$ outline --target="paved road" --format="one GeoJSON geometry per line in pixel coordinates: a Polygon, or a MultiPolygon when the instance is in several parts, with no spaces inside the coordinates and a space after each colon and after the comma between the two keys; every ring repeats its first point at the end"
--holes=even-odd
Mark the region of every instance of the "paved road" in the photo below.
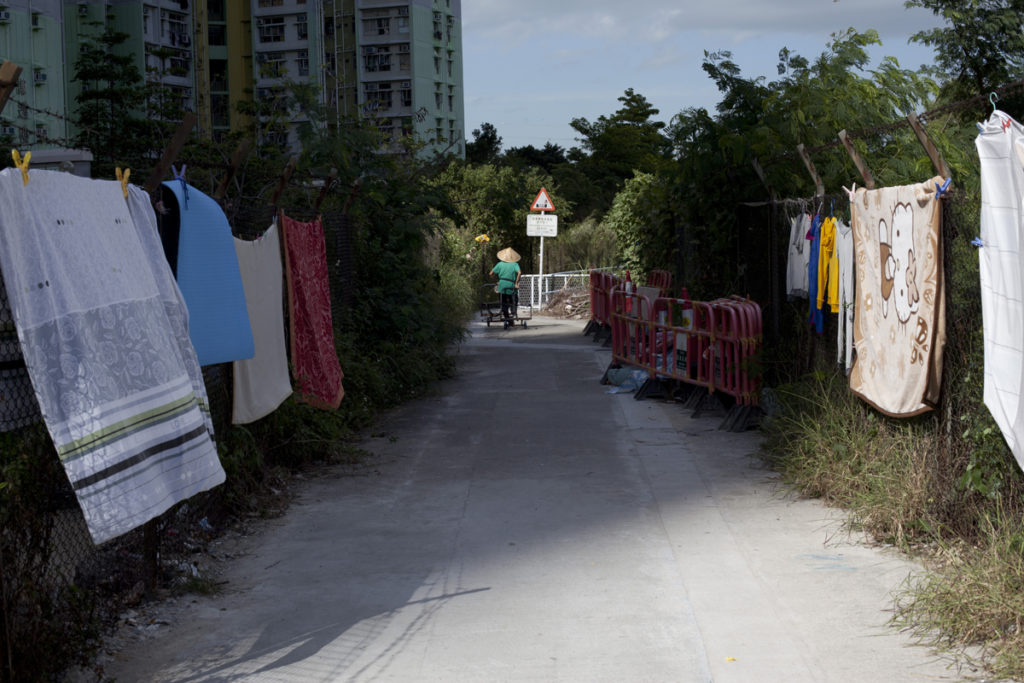
{"type": "Polygon", "coordinates": [[[885,627],[892,590],[915,568],[892,553],[858,544],[838,529],[837,514],[813,501],[794,501],[754,456],[758,435],[720,432],[717,418],[694,419],[677,405],[610,394],[598,382],[610,355],[581,334],[582,323],[539,318],[527,329],[476,328],[461,352],[459,375],[434,396],[395,411],[378,430],[389,435],[366,440],[376,456],[373,469],[355,477],[339,473],[304,483],[290,512],[244,543],[244,555],[227,566],[228,589],[218,595],[187,602],[155,637],[123,649],[106,669],[120,681],[448,681],[853,682],[959,680],[946,664],[885,627]]]}

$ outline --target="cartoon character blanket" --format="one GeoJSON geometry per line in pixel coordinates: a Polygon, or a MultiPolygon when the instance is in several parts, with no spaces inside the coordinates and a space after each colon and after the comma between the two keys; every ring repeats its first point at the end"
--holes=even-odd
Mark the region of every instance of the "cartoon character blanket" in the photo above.
{"type": "Polygon", "coordinates": [[[926,183],[873,190],[859,189],[851,205],[856,265],[856,305],[854,325],[855,362],[850,374],[850,390],[879,410],[891,416],[912,416],[932,409],[938,401],[945,336],[945,312],[940,221],[941,213],[936,184],[942,184],[942,178],[934,178],[926,183]]]}

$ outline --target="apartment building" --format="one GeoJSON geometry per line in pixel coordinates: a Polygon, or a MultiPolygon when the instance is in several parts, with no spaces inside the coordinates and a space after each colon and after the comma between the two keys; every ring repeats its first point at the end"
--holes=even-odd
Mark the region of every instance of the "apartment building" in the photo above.
{"type": "Polygon", "coordinates": [[[62,48],[63,16],[61,0],[0,0],[0,58],[8,59],[22,66],[22,73],[12,98],[0,116],[0,135],[27,149],[39,149],[58,146],[69,134],[66,118],[65,93],[65,65],[62,48]]]}
{"type": "Polygon", "coordinates": [[[109,29],[129,36],[116,50],[134,56],[140,72],[152,87],[146,115],[161,116],[163,111],[196,111],[201,134],[216,138],[251,123],[238,109],[239,102],[252,101],[259,114],[255,127],[262,139],[292,149],[298,146],[297,128],[309,118],[301,108],[288,107],[286,91],[292,82],[312,84],[328,112],[326,125],[338,125],[346,116],[370,119],[379,127],[389,149],[398,150],[401,135],[414,135],[427,143],[426,151],[464,155],[464,116],[462,75],[461,0],[0,0],[0,58],[13,60],[25,69],[13,103],[4,110],[0,129],[31,149],[52,146],[77,135],[70,120],[83,85],[73,79],[74,63],[85,42],[96,39],[109,29]]]}
{"type": "Polygon", "coordinates": [[[426,142],[428,152],[450,153],[464,157],[464,110],[461,25],[461,0],[355,0],[356,18],[356,38],[358,46],[359,115],[374,120],[385,139],[396,141],[403,135],[413,134],[426,142]]]}

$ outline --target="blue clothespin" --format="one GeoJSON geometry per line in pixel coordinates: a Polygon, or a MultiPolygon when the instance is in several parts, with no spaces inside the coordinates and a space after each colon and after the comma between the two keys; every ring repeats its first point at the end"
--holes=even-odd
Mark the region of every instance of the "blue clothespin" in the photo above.
{"type": "Polygon", "coordinates": [[[184,204],[183,208],[187,209],[188,201],[188,192],[185,174],[187,166],[186,164],[182,164],[180,171],[172,164],[171,168],[174,180],[178,180],[181,184],[184,204]]]}
{"type": "Polygon", "coordinates": [[[937,189],[935,197],[938,198],[947,192],[953,178],[947,178],[943,184],[936,183],[936,189],[937,189]]]}
{"type": "Polygon", "coordinates": [[[978,248],[983,248],[984,244],[980,237],[977,237],[969,243],[972,245],[978,248]]]}

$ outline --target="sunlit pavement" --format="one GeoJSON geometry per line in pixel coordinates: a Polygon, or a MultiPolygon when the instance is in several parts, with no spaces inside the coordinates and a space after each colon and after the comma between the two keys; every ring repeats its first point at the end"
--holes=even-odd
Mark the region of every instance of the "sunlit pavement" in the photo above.
{"type": "Polygon", "coordinates": [[[290,512],[247,541],[247,553],[227,566],[227,591],[212,597],[199,597],[152,639],[121,651],[106,671],[121,681],[757,681],[958,681],[955,670],[885,626],[895,589],[914,567],[890,552],[865,546],[839,529],[838,514],[813,501],[796,501],[757,459],[758,433],[722,433],[715,417],[694,419],[677,404],[609,393],[599,383],[610,352],[582,335],[583,323],[536,317],[525,330],[478,326],[460,351],[459,374],[437,393],[388,415],[363,445],[377,457],[355,473],[341,470],[304,484],[290,512]]]}

